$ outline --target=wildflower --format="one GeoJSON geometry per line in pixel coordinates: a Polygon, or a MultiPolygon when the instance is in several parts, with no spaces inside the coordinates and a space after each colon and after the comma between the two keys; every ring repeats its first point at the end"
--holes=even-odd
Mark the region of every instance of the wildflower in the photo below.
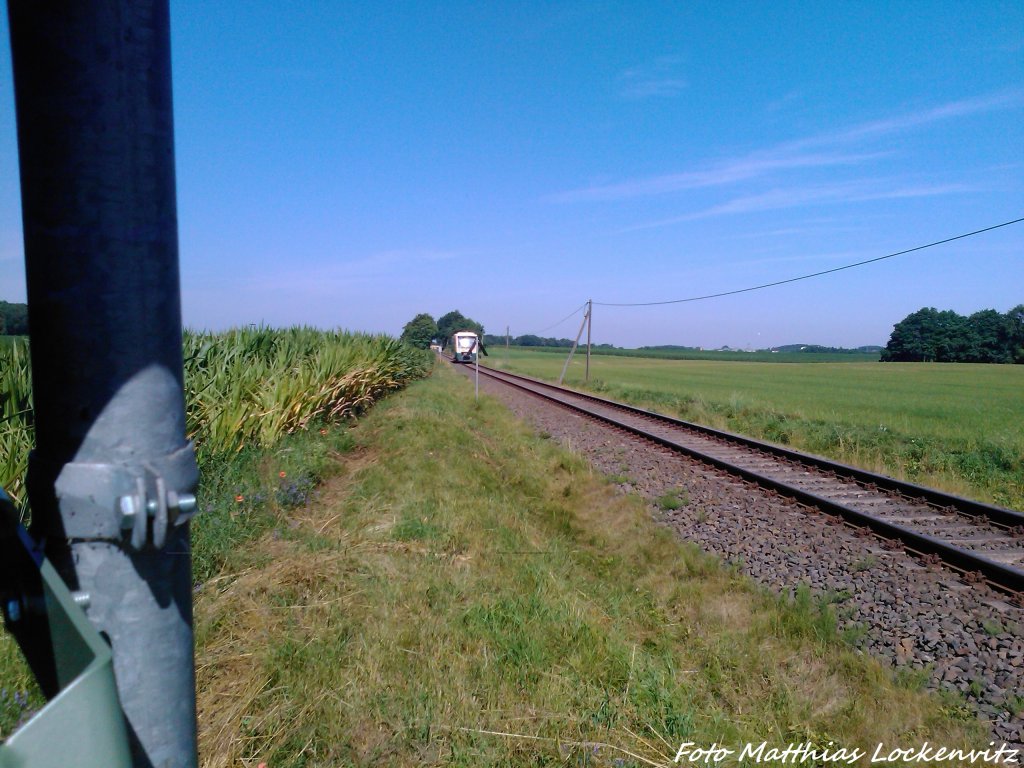
{"type": "Polygon", "coordinates": [[[243,502],[245,497],[241,494],[235,496],[235,501],[239,503],[243,502]]]}
{"type": "Polygon", "coordinates": [[[286,472],[284,471],[280,471],[279,473],[279,477],[281,478],[285,478],[286,476],[286,472]]]}

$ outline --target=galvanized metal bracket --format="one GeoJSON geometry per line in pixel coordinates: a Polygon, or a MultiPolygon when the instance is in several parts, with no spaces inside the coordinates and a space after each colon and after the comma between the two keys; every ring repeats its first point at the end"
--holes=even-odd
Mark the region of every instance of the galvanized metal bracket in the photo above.
{"type": "Polygon", "coordinates": [[[150,545],[160,550],[166,544],[168,528],[187,522],[196,513],[197,505],[193,492],[198,482],[199,472],[192,443],[187,443],[184,447],[157,461],[146,462],[140,465],[71,462],[64,465],[54,485],[64,525],[64,533],[69,539],[86,540],[126,540],[136,550],[150,545]]]}
{"type": "Polygon", "coordinates": [[[0,746],[0,768],[17,768],[30,765],[70,765],[94,768],[132,766],[125,723],[117,693],[110,648],[90,623],[51,564],[44,559],[18,521],[17,513],[8,496],[0,488],[0,520],[3,555],[8,564],[17,564],[23,573],[5,569],[0,589],[3,593],[2,607],[5,625],[18,640],[35,671],[46,668],[55,677],[57,688],[52,690],[53,680],[39,680],[50,701],[0,746]]]}

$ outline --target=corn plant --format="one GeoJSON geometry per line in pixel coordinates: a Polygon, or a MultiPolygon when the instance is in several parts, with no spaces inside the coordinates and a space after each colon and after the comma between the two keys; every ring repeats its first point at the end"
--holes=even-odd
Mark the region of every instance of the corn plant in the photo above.
{"type": "Polygon", "coordinates": [[[204,451],[216,452],[242,449],[247,444],[269,445],[285,434],[307,428],[313,421],[333,421],[357,414],[382,396],[424,373],[424,355],[389,337],[295,328],[283,330],[256,328],[234,330],[219,334],[186,332],[184,341],[188,433],[204,451]]]}
{"type": "MultiPolygon", "coordinates": [[[[186,331],[184,339],[185,400],[188,436],[197,443],[201,456],[242,449],[247,444],[270,445],[283,435],[306,428],[313,423],[336,421],[360,413],[379,398],[425,373],[427,356],[390,337],[303,328],[278,330],[260,327],[215,333],[186,331]]],[[[27,341],[18,341],[0,348],[0,483],[16,502],[23,503],[28,454],[33,442],[33,418],[27,341]]]]}
{"type": "Polygon", "coordinates": [[[24,480],[27,469],[29,452],[33,444],[33,421],[28,344],[24,340],[16,339],[10,344],[0,347],[0,484],[18,505],[24,504],[24,480]]]}

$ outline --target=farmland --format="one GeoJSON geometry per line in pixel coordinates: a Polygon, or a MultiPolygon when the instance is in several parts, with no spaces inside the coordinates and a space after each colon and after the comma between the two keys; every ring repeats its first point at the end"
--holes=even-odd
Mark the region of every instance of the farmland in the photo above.
{"type": "MultiPolygon", "coordinates": [[[[953,492],[1015,508],[1024,508],[1024,439],[1018,426],[1024,422],[1024,367],[1005,365],[840,363],[788,364],[745,362],[688,361],[592,356],[590,390],[699,423],[758,437],[953,492]]],[[[493,366],[548,379],[558,379],[565,356],[524,350],[495,350],[488,359],[493,366]]],[[[576,359],[565,380],[570,387],[583,385],[583,361],[576,359]]]]}
{"type": "MultiPolygon", "coordinates": [[[[844,352],[810,351],[806,352],[780,351],[775,352],[764,350],[751,351],[731,350],[709,350],[690,348],[655,347],[634,349],[602,346],[595,346],[593,350],[593,355],[618,357],[675,360],[692,360],[787,363],[864,362],[877,362],[880,355],[876,352],[865,352],[852,350],[844,352]]],[[[538,347],[518,347],[524,352],[555,355],[564,359],[568,349],[564,347],[538,347]]],[[[493,345],[499,354],[504,354],[503,344],[493,345]]]]}

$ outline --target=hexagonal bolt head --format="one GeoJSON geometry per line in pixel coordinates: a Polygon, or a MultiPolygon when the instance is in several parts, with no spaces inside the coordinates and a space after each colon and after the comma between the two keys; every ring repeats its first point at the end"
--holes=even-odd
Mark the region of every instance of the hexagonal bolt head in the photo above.
{"type": "Polygon", "coordinates": [[[132,496],[122,496],[119,500],[119,511],[121,516],[120,523],[120,527],[124,530],[129,530],[133,528],[137,508],[136,499],[132,496]]]}

